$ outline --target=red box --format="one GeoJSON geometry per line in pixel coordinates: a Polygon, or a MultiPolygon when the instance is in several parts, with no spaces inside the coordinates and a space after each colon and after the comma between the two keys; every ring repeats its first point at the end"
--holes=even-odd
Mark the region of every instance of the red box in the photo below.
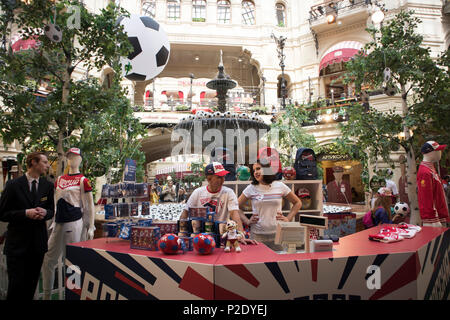
{"type": "Polygon", "coordinates": [[[160,236],[162,236],[168,233],[178,234],[178,223],[175,221],[169,221],[163,222],[159,221],[161,222],[152,222],[152,226],[159,227],[160,229],[160,236]]]}

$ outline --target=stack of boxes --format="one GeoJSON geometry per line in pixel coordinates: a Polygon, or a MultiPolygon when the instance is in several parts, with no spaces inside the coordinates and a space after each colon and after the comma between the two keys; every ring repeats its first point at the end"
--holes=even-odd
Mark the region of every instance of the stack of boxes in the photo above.
{"type": "Polygon", "coordinates": [[[211,209],[203,207],[201,208],[189,208],[188,219],[180,219],[178,222],[178,228],[179,232],[178,235],[185,243],[189,251],[193,251],[192,242],[194,237],[201,233],[209,234],[214,238],[216,243],[216,247],[221,247],[221,239],[220,235],[224,232],[226,221],[215,221],[215,212],[209,210],[211,209]]]}

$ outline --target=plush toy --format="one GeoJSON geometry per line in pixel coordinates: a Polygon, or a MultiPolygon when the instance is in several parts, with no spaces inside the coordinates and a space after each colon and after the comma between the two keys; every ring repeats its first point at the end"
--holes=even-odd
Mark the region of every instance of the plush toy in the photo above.
{"type": "Polygon", "coordinates": [[[239,242],[240,239],[245,238],[243,234],[237,230],[237,224],[234,220],[229,220],[226,225],[226,231],[222,236],[222,238],[226,239],[226,245],[224,250],[225,252],[229,252],[231,251],[231,247],[234,247],[237,253],[241,252],[241,250],[239,242]]]}

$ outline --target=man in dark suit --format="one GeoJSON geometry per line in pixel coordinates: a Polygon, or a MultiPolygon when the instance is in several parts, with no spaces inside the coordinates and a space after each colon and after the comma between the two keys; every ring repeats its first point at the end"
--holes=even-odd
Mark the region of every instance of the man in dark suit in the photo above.
{"type": "Polygon", "coordinates": [[[47,232],[46,221],[52,218],[54,214],[54,186],[47,179],[40,177],[49,170],[49,163],[45,153],[33,152],[27,156],[27,170],[26,174],[7,183],[0,199],[0,221],[8,222],[8,226],[4,251],[7,259],[8,281],[8,287],[7,300],[32,300],[37,286],[44,255],[47,250],[48,236],[47,232]]]}

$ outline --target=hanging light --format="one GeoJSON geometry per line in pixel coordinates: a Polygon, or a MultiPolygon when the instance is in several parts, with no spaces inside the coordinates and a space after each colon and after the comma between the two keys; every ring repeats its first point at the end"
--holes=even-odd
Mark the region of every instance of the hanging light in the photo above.
{"type": "Polygon", "coordinates": [[[337,12],[335,8],[331,6],[331,3],[330,5],[326,7],[326,17],[328,24],[331,24],[336,22],[337,12]]]}
{"type": "Polygon", "coordinates": [[[377,25],[379,24],[384,20],[385,16],[380,7],[376,6],[374,6],[371,16],[371,19],[374,24],[377,25]]]}

